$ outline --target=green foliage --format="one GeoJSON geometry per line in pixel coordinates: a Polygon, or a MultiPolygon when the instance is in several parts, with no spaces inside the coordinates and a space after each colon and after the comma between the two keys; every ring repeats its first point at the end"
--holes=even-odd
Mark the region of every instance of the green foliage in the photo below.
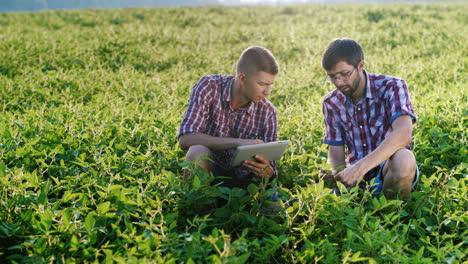
{"type": "Polygon", "coordinates": [[[0,233],[0,263],[125,263],[463,263],[467,257],[467,155],[466,132],[467,122],[466,57],[466,8],[464,3],[432,3],[428,4],[355,5],[318,5],[281,7],[215,7],[66,11],[0,14],[0,233]],[[403,77],[407,81],[418,120],[414,128],[414,149],[421,173],[421,180],[408,202],[375,198],[367,191],[341,188],[342,196],[336,196],[318,178],[319,169],[326,168],[326,146],[320,142],[324,132],[320,100],[333,88],[325,84],[319,58],[329,40],[343,36],[353,37],[361,43],[366,53],[366,67],[369,71],[403,77]],[[250,186],[245,190],[205,185],[213,177],[197,169],[191,184],[182,185],[183,168],[194,165],[181,163],[185,153],[178,147],[176,135],[192,86],[202,75],[215,73],[232,74],[239,54],[250,45],[267,46],[278,58],[281,68],[271,99],[279,111],[280,139],[292,140],[289,151],[278,164],[278,180],[250,186]],[[273,215],[265,213],[264,208],[276,208],[270,199],[278,191],[283,209],[273,215]]]}

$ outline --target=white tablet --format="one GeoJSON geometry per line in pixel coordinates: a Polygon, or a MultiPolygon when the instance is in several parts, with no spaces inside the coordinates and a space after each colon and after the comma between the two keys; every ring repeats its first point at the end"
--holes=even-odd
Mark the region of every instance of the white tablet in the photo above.
{"type": "Polygon", "coordinates": [[[267,160],[272,161],[280,159],[284,153],[290,141],[286,140],[287,141],[280,141],[272,142],[261,144],[248,145],[242,146],[237,147],[236,152],[231,162],[231,166],[237,166],[241,165],[243,161],[248,160],[255,160],[254,156],[259,155],[264,156],[267,160]]]}

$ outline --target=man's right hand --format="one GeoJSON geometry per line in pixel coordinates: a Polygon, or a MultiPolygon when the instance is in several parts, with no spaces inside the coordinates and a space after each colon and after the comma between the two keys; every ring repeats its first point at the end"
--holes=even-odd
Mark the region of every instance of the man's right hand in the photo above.
{"type": "Polygon", "coordinates": [[[247,139],[224,137],[216,137],[201,133],[189,133],[179,137],[179,144],[182,150],[187,150],[193,145],[202,145],[207,147],[211,150],[225,150],[234,149],[239,146],[247,145],[260,144],[264,143],[264,141],[260,139],[247,139]]]}
{"type": "Polygon", "coordinates": [[[321,169],[319,172],[319,177],[320,177],[325,181],[336,181],[335,177],[339,171],[334,170],[329,170],[321,169]]]}
{"type": "MultiPolygon", "coordinates": [[[[335,181],[339,180],[337,177],[338,174],[345,169],[346,169],[346,165],[341,165],[337,167],[330,169],[321,169],[319,172],[319,176],[325,181],[335,181]]],[[[330,166],[329,164],[328,166],[330,166]]]]}
{"type": "Polygon", "coordinates": [[[241,139],[240,146],[246,145],[263,144],[264,142],[263,140],[259,139],[241,139]]]}

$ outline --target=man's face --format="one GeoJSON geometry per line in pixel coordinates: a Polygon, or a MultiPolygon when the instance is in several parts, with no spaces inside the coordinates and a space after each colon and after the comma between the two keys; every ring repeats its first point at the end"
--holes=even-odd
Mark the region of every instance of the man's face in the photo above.
{"type": "Polygon", "coordinates": [[[326,71],[329,78],[333,83],[338,90],[347,96],[351,96],[355,93],[358,88],[359,84],[361,80],[359,73],[362,69],[362,62],[356,67],[347,63],[343,61],[341,61],[336,64],[329,70],[326,71]]]}
{"type": "Polygon", "coordinates": [[[268,97],[271,93],[271,89],[276,77],[276,75],[268,73],[262,71],[258,71],[257,73],[244,75],[242,89],[242,95],[250,101],[257,103],[261,101],[264,98],[268,97]]]}

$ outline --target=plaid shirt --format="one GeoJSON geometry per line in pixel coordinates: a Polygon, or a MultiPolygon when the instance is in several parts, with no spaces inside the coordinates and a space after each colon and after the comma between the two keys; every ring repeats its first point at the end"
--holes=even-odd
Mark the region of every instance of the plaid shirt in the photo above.
{"type": "MultiPolygon", "coordinates": [[[[411,115],[414,124],[416,118],[410,100],[407,86],[404,80],[395,77],[383,75],[378,75],[364,71],[366,78],[366,95],[356,104],[349,98],[336,89],[326,96],[323,103],[323,110],[326,127],[326,134],[324,138],[324,143],[337,146],[346,145],[348,150],[346,164],[353,164],[367,155],[376,149],[391,131],[392,122],[398,117],[402,115],[411,115]]],[[[372,170],[365,175],[364,179],[369,180],[375,177],[378,172],[378,167],[372,170]]],[[[411,144],[406,147],[411,150],[411,144]]]]}
{"type": "MultiPolygon", "coordinates": [[[[251,103],[245,107],[237,109],[232,109],[231,104],[231,93],[234,80],[234,76],[214,75],[206,75],[200,79],[196,85],[192,89],[189,103],[179,130],[178,137],[185,134],[197,132],[206,134],[217,137],[229,137],[247,139],[260,139],[266,142],[277,141],[277,113],[275,108],[272,103],[265,98],[258,103],[251,103]]],[[[251,171],[243,167],[231,168],[229,164],[235,151],[236,150],[223,150],[221,151],[214,151],[214,159],[217,165],[224,169],[230,170],[233,169],[237,178],[245,178],[251,171]]],[[[271,162],[274,171],[276,172],[275,163],[271,162]]]]}

